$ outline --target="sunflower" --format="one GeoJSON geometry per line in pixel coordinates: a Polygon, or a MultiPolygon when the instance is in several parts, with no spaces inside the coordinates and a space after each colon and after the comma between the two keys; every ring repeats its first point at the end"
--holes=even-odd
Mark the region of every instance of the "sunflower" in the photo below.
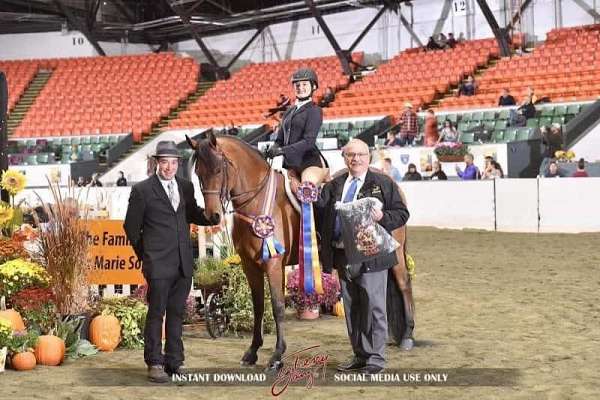
{"type": "Polygon", "coordinates": [[[18,171],[14,170],[8,170],[3,174],[0,186],[14,196],[24,189],[26,184],[26,179],[24,175],[18,171]]]}
{"type": "Polygon", "coordinates": [[[13,208],[8,205],[4,204],[0,204],[0,226],[3,226],[9,222],[13,219],[14,212],[13,208]]]}

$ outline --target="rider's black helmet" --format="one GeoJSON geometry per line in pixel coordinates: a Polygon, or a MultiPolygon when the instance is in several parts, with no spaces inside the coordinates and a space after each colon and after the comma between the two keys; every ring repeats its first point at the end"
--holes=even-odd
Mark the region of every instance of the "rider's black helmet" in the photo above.
{"type": "Polygon", "coordinates": [[[309,81],[313,83],[315,87],[314,89],[318,89],[318,78],[316,73],[313,69],[309,68],[299,68],[292,76],[291,82],[294,83],[300,81],[309,81]]]}

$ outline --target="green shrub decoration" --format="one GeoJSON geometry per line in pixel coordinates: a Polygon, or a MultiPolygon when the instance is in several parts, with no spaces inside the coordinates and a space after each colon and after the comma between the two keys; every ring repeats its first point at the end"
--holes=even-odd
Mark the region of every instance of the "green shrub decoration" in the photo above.
{"type": "MultiPolygon", "coordinates": [[[[239,334],[239,332],[252,332],[254,321],[254,313],[250,288],[241,266],[231,268],[228,277],[228,283],[224,290],[223,299],[226,312],[230,317],[229,329],[235,334],[239,334]]],[[[268,283],[265,278],[264,287],[265,285],[265,311],[263,319],[263,333],[272,333],[274,329],[275,324],[272,310],[270,293],[268,283]]]]}
{"type": "Polygon", "coordinates": [[[103,299],[100,305],[100,310],[103,315],[114,315],[120,322],[122,339],[119,347],[130,349],[141,349],[144,345],[143,331],[147,312],[147,306],[142,302],[136,299],[128,297],[114,297],[103,299]]]}

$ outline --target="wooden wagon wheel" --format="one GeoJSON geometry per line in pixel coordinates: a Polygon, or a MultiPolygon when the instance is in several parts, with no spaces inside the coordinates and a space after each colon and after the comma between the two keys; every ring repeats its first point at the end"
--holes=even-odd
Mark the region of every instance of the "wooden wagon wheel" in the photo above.
{"type": "Polygon", "coordinates": [[[223,336],[227,328],[228,322],[228,317],[225,311],[221,296],[219,293],[211,293],[207,299],[205,307],[205,315],[207,331],[212,338],[217,338],[223,336]]]}

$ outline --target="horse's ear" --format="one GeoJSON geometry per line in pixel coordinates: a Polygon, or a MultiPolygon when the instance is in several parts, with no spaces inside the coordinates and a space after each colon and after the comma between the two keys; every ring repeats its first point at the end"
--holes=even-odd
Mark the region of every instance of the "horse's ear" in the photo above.
{"type": "Polygon", "coordinates": [[[207,135],[207,139],[208,139],[211,146],[211,147],[216,148],[217,146],[217,142],[216,137],[212,130],[212,129],[208,131],[207,135]]]}
{"type": "Polygon", "coordinates": [[[189,145],[193,150],[197,150],[198,142],[195,140],[191,138],[186,135],[185,136],[186,140],[189,145]]]}

